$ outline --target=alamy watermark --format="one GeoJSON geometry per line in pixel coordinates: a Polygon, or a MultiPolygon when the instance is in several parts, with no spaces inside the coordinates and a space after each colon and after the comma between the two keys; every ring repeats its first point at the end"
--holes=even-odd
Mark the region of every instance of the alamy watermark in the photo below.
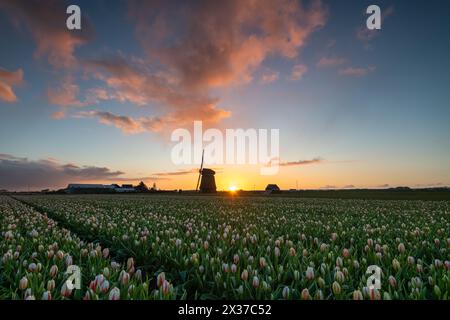
{"type": "Polygon", "coordinates": [[[171,141],[178,143],[172,147],[171,156],[172,161],[175,165],[190,164],[200,164],[202,157],[202,152],[204,149],[204,163],[210,165],[220,165],[224,164],[231,165],[241,165],[246,164],[257,165],[261,165],[260,171],[261,175],[274,175],[278,173],[280,156],[279,147],[279,129],[226,129],[224,135],[221,130],[214,128],[209,128],[203,132],[203,126],[202,121],[194,121],[193,132],[193,138],[190,131],[183,128],[179,128],[173,131],[171,135],[171,141]]]}

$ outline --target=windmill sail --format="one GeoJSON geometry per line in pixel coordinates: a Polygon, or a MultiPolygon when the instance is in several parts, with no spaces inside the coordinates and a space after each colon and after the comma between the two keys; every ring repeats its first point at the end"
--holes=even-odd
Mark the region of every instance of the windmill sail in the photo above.
{"type": "Polygon", "coordinates": [[[202,159],[200,168],[199,173],[196,189],[197,192],[198,190],[199,185],[202,172],[203,167],[204,155],[204,149],[202,152],[202,159]]]}

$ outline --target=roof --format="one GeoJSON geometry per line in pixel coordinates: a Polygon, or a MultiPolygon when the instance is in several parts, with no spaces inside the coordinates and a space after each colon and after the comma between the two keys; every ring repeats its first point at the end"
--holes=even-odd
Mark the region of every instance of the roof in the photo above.
{"type": "Polygon", "coordinates": [[[277,190],[277,191],[281,189],[275,184],[269,184],[267,185],[265,190],[277,190]]]}

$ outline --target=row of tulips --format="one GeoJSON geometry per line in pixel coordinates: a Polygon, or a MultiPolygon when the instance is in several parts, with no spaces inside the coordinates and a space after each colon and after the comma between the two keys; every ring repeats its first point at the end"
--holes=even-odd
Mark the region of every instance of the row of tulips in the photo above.
{"type": "MultiPolygon", "coordinates": [[[[116,287],[121,291],[121,298],[177,298],[280,299],[447,299],[450,291],[450,217],[450,204],[446,202],[337,200],[270,198],[239,198],[125,195],[121,196],[99,195],[79,196],[20,196],[19,200],[37,209],[84,238],[107,245],[124,270],[117,270],[119,283],[116,287]],[[128,257],[133,257],[133,270],[139,270],[146,280],[133,285],[127,295],[123,293],[121,271],[134,275],[125,265],[128,257]],[[382,269],[381,290],[370,290],[367,286],[367,267],[375,264],[382,269]]],[[[101,292],[101,285],[93,293],[101,292]]],[[[95,270],[95,275],[106,273],[95,270]]]]}
{"type": "Polygon", "coordinates": [[[30,207],[8,197],[0,197],[0,229],[1,233],[0,250],[2,254],[0,262],[0,299],[7,299],[45,300],[60,299],[83,299],[87,300],[102,299],[116,300],[121,299],[170,299],[174,296],[173,287],[169,282],[165,283],[165,287],[157,288],[150,287],[151,282],[140,269],[136,268],[132,257],[122,262],[118,262],[111,259],[109,249],[92,242],[86,243],[69,230],[62,228],[53,220],[30,207]],[[79,266],[81,273],[81,285],[79,289],[71,287],[67,281],[70,275],[66,273],[69,267],[74,265],[79,266]]]}

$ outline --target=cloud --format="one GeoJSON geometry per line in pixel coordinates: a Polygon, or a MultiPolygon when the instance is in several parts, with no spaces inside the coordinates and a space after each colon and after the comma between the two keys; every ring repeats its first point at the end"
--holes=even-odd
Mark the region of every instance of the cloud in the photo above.
{"type": "Polygon", "coordinates": [[[264,84],[268,84],[278,80],[280,72],[269,69],[266,69],[262,74],[260,79],[260,83],[264,84]]]}
{"type": "MultiPolygon", "coordinates": [[[[88,99],[83,102],[78,99],[78,95],[80,90],[78,85],[75,84],[72,76],[65,76],[60,82],[59,86],[50,87],[47,91],[48,100],[51,104],[63,107],[84,107],[95,103],[95,99],[88,99]]],[[[64,113],[60,111],[56,114],[61,115],[64,113]]]]}
{"type": "Polygon", "coordinates": [[[306,73],[308,69],[306,65],[298,64],[293,67],[291,75],[291,80],[298,81],[296,80],[301,80],[302,78],[306,73]]]}
{"type": "Polygon", "coordinates": [[[195,173],[198,174],[199,172],[199,168],[191,168],[193,169],[185,170],[181,170],[170,172],[163,172],[155,173],[152,175],[157,176],[173,176],[186,175],[195,173]]]}
{"type": "Polygon", "coordinates": [[[86,101],[115,100],[122,102],[130,102],[138,106],[155,106],[163,108],[163,115],[156,117],[143,117],[136,119],[127,116],[117,115],[108,112],[94,111],[78,113],[78,116],[85,117],[98,118],[102,124],[114,125],[126,133],[138,133],[146,131],[156,132],[163,129],[167,131],[174,128],[192,124],[193,120],[202,120],[205,125],[214,124],[231,115],[229,111],[217,107],[218,99],[209,97],[208,94],[197,91],[192,91],[179,87],[172,78],[163,73],[154,73],[145,62],[135,59],[126,59],[122,57],[115,57],[107,59],[86,61],[83,65],[89,73],[106,84],[107,88],[97,88],[90,91],[91,97],[86,101]]]}
{"type": "Polygon", "coordinates": [[[330,67],[339,66],[345,63],[347,59],[335,57],[326,58],[328,57],[323,57],[318,61],[317,66],[317,67],[321,68],[326,67],[330,67]]]}
{"type": "Polygon", "coordinates": [[[8,71],[4,69],[0,68],[0,100],[11,103],[17,101],[17,97],[13,90],[13,86],[21,85],[23,82],[23,70],[19,69],[15,71],[8,71]]]}
{"type": "Polygon", "coordinates": [[[22,190],[29,188],[45,188],[62,187],[71,182],[82,181],[107,180],[114,180],[120,178],[125,173],[121,171],[113,171],[107,167],[87,166],[82,166],[70,163],[65,164],[61,163],[54,159],[29,160],[29,159],[6,154],[0,154],[0,188],[22,190]]]}
{"type": "Polygon", "coordinates": [[[34,54],[35,58],[41,58],[45,57],[52,66],[59,68],[66,68],[76,66],[76,59],[74,55],[75,48],[87,42],[93,36],[93,31],[88,21],[84,16],[82,30],[71,31],[65,27],[67,18],[66,9],[63,2],[54,0],[49,0],[44,2],[36,0],[0,0],[0,8],[4,8],[9,15],[14,25],[20,28],[22,25],[26,25],[30,31],[37,44],[36,50],[34,54]]]}
{"type": "Polygon", "coordinates": [[[164,125],[164,121],[158,118],[143,117],[136,119],[132,118],[132,117],[116,115],[109,112],[93,111],[83,111],[76,114],[76,117],[85,118],[97,118],[100,123],[113,126],[120,129],[127,134],[135,134],[147,131],[154,132],[160,131],[164,125]]]}
{"type": "Polygon", "coordinates": [[[279,166],[302,166],[312,164],[316,164],[323,163],[324,161],[323,159],[319,158],[316,158],[308,160],[304,160],[285,162],[281,162],[280,161],[279,166]]]}
{"type": "MultiPolygon", "coordinates": [[[[364,24],[364,25],[358,28],[356,34],[357,38],[364,43],[364,48],[369,49],[370,47],[370,42],[381,34],[382,29],[380,30],[371,30],[367,28],[366,24],[364,24]]],[[[386,19],[394,13],[394,6],[390,6],[385,9],[381,9],[381,15],[382,27],[383,29],[383,24],[386,19]]],[[[365,12],[364,15],[368,17],[368,16],[365,12]]]]}
{"type": "Polygon", "coordinates": [[[339,74],[345,76],[361,77],[366,75],[376,70],[376,67],[372,66],[370,66],[366,68],[360,67],[350,67],[344,68],[339,70],[339,74]]]}
{"type": "Polygon", "coordinates": [[[156,59],[169,68],[170,72],[178,77],[182,86],[195,89],[201,89],[247,83],[253,80],[253,73],[267,57],[276,55],[291,59],[297,57],[310,35],[325,24],[327,12],[320,1],[311,1],[308,7],[304,6],[303,2],[262,0],[258,1],[242,1],[238,0],[220,1],[203,0],[181,4],[160,6],[162,2],[151,2],[131,1],[129,17],[136,23],[136,35],[151,57],[156,59]],[[169,25],[163,21],[175,21],[169,25]]]}

